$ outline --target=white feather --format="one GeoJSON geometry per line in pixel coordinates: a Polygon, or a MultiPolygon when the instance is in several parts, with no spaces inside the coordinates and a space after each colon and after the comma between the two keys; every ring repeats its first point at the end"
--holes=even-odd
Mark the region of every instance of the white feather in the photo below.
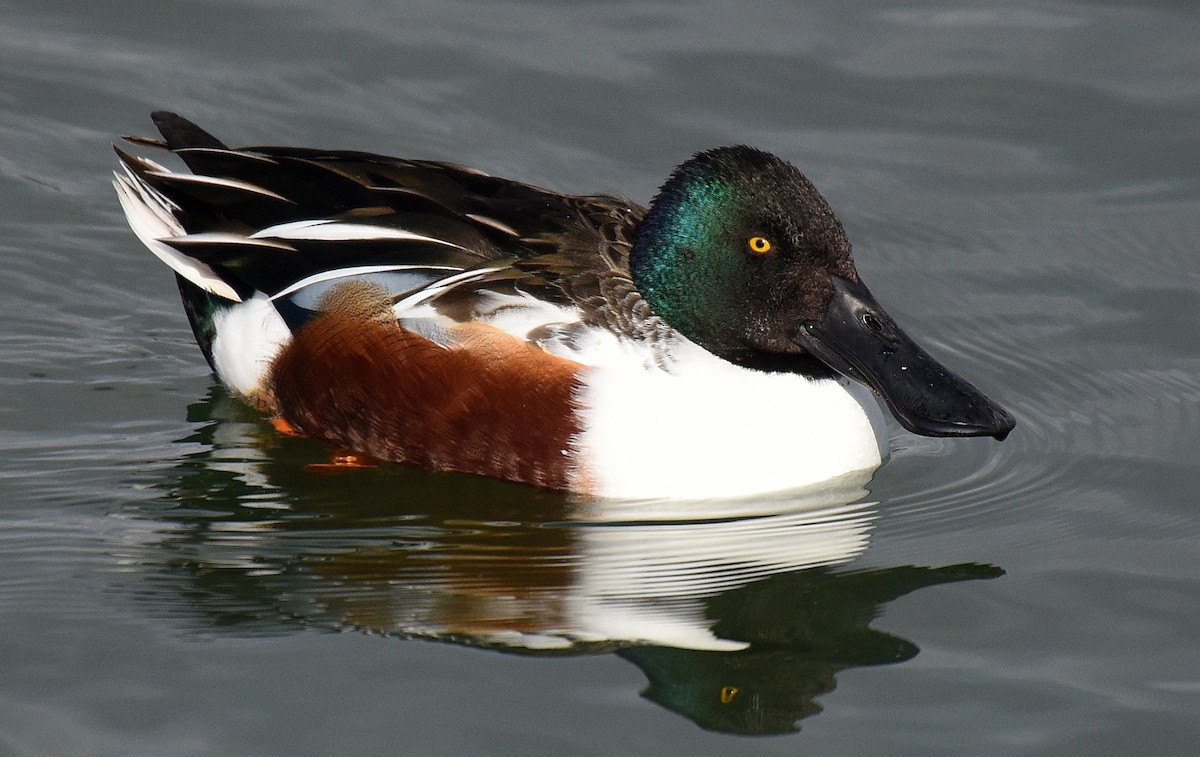
{"type": "Polygon", "coordinates": [[[286,297],[308,286],[344,278],[351,278],[380,273],[410,270],[443,270],[447,272],[452,272],[460,269],[448,266],[389,264],[385,265],[355,266],[339,268],[311,275],[291,285],[272,296],[272,299],[286,297]]]}
{"type": "Polygon", "coordinates": [[[646,357],[631,349],[623,360],[610,355],[583,373],[577,399],[583,431],[573,440],[571,452],[577,462],[576,485],[599,496],[626,498],[702,498],[738,496],[806,487],[851,473],[875,469],[882,461],[887,442],[882,413],[869,390],[848,380],[811,380],[794,374],[768,373],[733,366],[685,340],[681,340],[670,371],[647,366],[646,357]]]}
{"type": "Polygon", "coordinates": [[[262,389],[269,367],[281,348],[291,340],[291,333],[268,297],[257,292],[253,297],[239,304],[217,312],[214,316],[215,337],[212,352],[213,360],[217,375],[226,386],[245,396],[251,396],[262,389]]]}
{"type": "Polygon", "coordinates": [[[418,308],[458,284],[487,276],[491,273],[491,269],[471,269],[448,276],[429,286],[396,302],[393,306],[393,310],[399,319],[403,319],[409,316],[409,311],[418,308]]]}
{"type": "Polygon", "coordinates": [[[154,175],[168,177],[177,182],[229,188],[283,201],[290,204],[296,204],[287,198],[272,191],[244,181],[202,175],[182,174],[165,169],[150,171],[154,175]]]}
{"type": "Polygon", "coordinates": [[[183,254],[159,240],[166,238],[184,236],[186,232],[173,215],[174,207],[168,200],[127,169],[127,176],[115,175],[114,186],[130,226],[141,242],[157,257],[181,276],[204,290],[239,303],[242,298],[207,265],[183,254]]]}
{"type": "Polygon", "coordinates": [[[324,241],[378,240],[430,242],[458,249],[466,249],[445,240],[418,234],[398,227],[343,222],[326,219],[315,219],[290,222],[276,225],[260,230],[250,235],[254,239],[268,237],[280,239],[324,241]]]}
{"type": "Polygon", "coordinates": [[[580,320],[579,310],[572,308],[565,308],[524,293],[513,295],[482,291],[479,298],[478,320],[508,333],[523,340],[528,338],[532,330],[550,325],[562,325],[576,323],[580,320]]]}
{"type": "Polygon", "coordinates": [[[253,239],[243,234],[228,232],[201,232],[174,237],[172,245],[218,245],[222,244],[255,247],[295,252],[295,248],[283,242],[261,239],[253,239]]]}

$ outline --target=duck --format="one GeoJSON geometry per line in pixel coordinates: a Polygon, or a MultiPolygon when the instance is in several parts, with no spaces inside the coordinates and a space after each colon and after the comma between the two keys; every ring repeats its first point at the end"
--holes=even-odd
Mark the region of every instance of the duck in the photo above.
{"type": "Polygon", "coordinates": [[[172,270],[195,339],[218,381],[285,431],[324,442],[344,466],[396,463],[494,478],[590,498],[695,499],[756,496],[872,474],[890,454],[887,411],[906,431],[925,436],[1005,438],[1016,424],[1011,414],[925,351],[890,317],[861,280],[843,225],[802,171],[780,157],[742,144],[700,151],[675,168],[647,207],[614,194],[567,195],[450,162],[392,157],[360,151],[274,146],[231,147],[176,113],[157,111],[151,117],[162,137],[125,137],[113,183],[127,220],[139,241],[172,270]],[[171,152],[188,170],[174,170],[137,153],[171,152]]]}

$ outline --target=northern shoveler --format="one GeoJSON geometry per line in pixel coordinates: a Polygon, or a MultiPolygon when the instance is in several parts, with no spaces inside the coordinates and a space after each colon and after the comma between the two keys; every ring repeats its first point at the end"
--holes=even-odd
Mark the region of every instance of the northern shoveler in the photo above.
{"type": "Polygon", "coordinates": [[[825,200],[798,169],[777,157],[742,145],[697,153],[674,171],[647,209],[617,196],[568,196],[446,162],[403,159],[351,151],[262,146],[233,149],[175,113],[152,114],[163,139],[127,138],[131,143],[171,150],[192,172],[181,174],[117,148],[124,171],[114,183],[131,227],[143,243],[174,271],[195,337],[215,373],[229,389],[297,431],[368,459],[396,461],[608,497],[715,497],[795,488],[878,467],[887,451],[883,417],[867,386],[911,432],[935,436],[1006,436],[1015,424],[1010,414],[928,355],[895,324],[859,279],[843,227],[825,200]]]}

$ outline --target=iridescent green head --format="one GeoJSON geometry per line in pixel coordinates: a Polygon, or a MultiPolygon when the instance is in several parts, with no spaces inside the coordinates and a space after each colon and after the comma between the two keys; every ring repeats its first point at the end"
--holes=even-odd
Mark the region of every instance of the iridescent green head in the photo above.
{"type": "Polygon", "coordinates": [[[832,293],[831,275],[857,281],[849,243],[842,226],[823,197],[798,169],[773,155],[741,145],[701,152],[677,168],[661,189],[639,229],[631,257],[632,274],[639,289],[653,309],[675,329],[715,354],[735,360],[749,353],[803,353],[788,334],[797,322],[821,317],[832,293]]]}
{"type": "Polygon", "coordinates": [[[906,429],[933,436],[988,435],[1003,438],[1013,427],[1013,418],[979,391],[932,358],[899,328],[859,279],[843,227],[823,197],[798,169],[773,155],[740,145],[699,153],[680,166],[664,184],[638,230],[629,259],[634,282],[651,308],[677,331],[718,356],[748,366],[812,373],[813,359],[876,390],[906,429]]]}

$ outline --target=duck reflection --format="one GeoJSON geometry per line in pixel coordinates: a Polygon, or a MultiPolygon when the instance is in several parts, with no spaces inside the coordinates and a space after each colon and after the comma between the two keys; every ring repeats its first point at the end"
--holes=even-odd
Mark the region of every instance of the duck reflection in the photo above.
{"type": "Polygon", "coordinates": [[[640,667],[650,682],[643,696],[710,729],[742,734],[795,731],[799,720],[820,710],[813,698],[834,688],[836,672],[848,667],[900,662],[918,654],[915,644],[868,627],[887,602],[924,586],[1001,576],[1000,568],[976,564],[855,570],[838,569],[864,552],[876,511],[858,480],[774,499],[708,502],[586,502],[487,479],[390,467],[327,478],[305,471],[305,462],[322,462],[323,449],[306,441],[277,437],[263,422],[218,391],[190,411],[198,432],[182,442],[197,446],[164,481],[173,509],[149,508],[144,514],[161,525],[149,552],[130,556],[131,562],[167,583],[211,624],[270,634],[298,625],[346,628],[531,654],[612,652],[640,667]]]}
{"type": "Polygon", "coordinates": [[[714,596],[704,603],[716,637],[745,643],[745,649],[724,654],[659,646],[631,647],[616,652],[642,669],[650,683],[643,696],[689,718],[706,729],[745,734],[770,734],[797,730],[797,720],[822,710],[813,698],[836,687],[835,674],[843,668],[894,663],[911,659],[920,650],[911,642],[868,627],[887,602],[922,587],[957,581],[997,577],[1004,572],[994,566],[966,564],[937,568],[903,567],[837,573],[822,567],[782,574],[714,596]]]}

